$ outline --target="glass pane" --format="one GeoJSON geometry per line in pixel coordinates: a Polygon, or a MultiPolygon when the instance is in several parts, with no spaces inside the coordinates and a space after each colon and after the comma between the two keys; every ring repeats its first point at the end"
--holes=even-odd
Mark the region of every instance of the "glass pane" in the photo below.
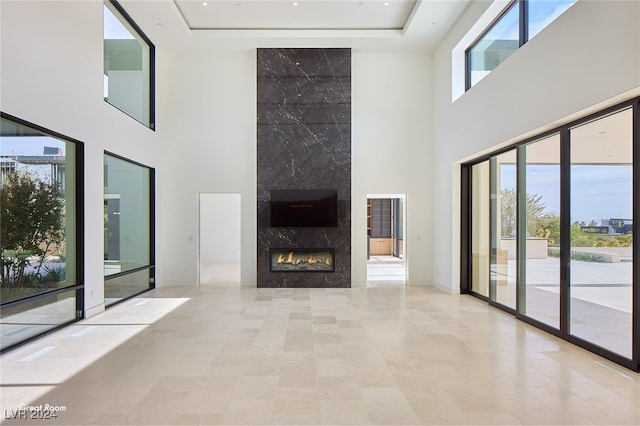
{"type": "Polygon", "coordinates": [[[0,303],[5,303],[76,284],[76,207],[75,144],[49,136],[31,128],[3,118],[1,122],[0,145],[0,205],[2,212],[0,223],[0,250],[2,254],[0,273],[0,303]]]}
{"type": "Polygon", "coordinates": [[[632,127],[633,123],[632,110],[628,109],[571,130],[571,220],[570,333],[628,358],[632,357],[632,260],[633,238],[631,233],[633,192],[632,179],[632,127]]]}
{"type": "Polygon", "coordinates": [[[516,211],[516,150],[495,156],[492,165],[494,175],[491,198],[493,202],[492,222],[492,248],[491,271],[492,290],[490,296],[493,300],[512,308],[516,307],[516,253],[517,237],[516,222],[517,218],[516,211]]]}
{"type": "Polygon", "coordinates": [[[519,3],[515,3],[470,50],[469,55],[469,63],[471,78],[470,85],[473,86],[506,59],[519,48],[519,3]]]}
{"type": "Polygon", "coordinates": [[[106,2],[104,8],[104,99],[108,102],[144,124],[150,127],[150,47],[117,11],[113,7],[110,2],[106,2]]]}
{"type": "Polygon", "coordinates": [[[150,269],[147,269],[113,278],[105,279],[105,305],[108,306],[123,299],[151,288],[150,281],[150,269]]]}
{"type": "Polygon", "coordinates": [[[560,295],[560,261],[559,257],[560,229],[560,135],[554,135],[547,138],[530,144],[525,147],[526,169],[525,178],[526,199],[525,210],[526,236],[525,253],[520,255],[525,257],[526,284],[524,288],[524,305],[520,307],[521,313],[559,329],[560,295]]]}
{"type": "Polygon", "coordinates": [[[104,270],[105,276],[119,273],[150,265],[150,169],[112,156],[105,155],[104,190],[104,270]]]}
{"type": "Polygon", "coordinates": [[[471,290],[487,297],[489,296],[489,266],[490,244],[489,224],[490,222],[490,211],[489,160],[472,166],[471,215],[472,277],[471,290]]]}
{"type": "Polygon", "coordinates": [[[528,35],[530,39],[539,33],[543,29],[574,4],[575,4],[577,0],[528,0],[528,35]]]}
{"type": "Polygon", "coordinates": [[[4,349],[43,333],[76,319],[76,290],[72,290],[59,294],[51,295],[32,301],[23,303],[12,307],[3,307],[0,313],[0,347],[4,349]]]}

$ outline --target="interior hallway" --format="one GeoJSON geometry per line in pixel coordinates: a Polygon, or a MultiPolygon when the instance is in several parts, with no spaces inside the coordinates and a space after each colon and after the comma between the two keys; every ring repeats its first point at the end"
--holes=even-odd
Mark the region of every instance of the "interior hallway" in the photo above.
{"type": "Polygon", "coordinates": [[[55,420],[3,421],[10,424],[414,424],[640,424],[640,376],[523,323],[471,296],[449,296],[431,288],[407,287],[336,289],[265,289],[230,287],[159,288],[1,356],[3,414],[24,404],[65,407],[55,420]]]}
{"type": "Polygon", "coordinates": [[[382,286],[386,284],[404,285],[406,282],[406,260],[397,257],[389,256],[370,256],[370,258],[367,262],[367,286],[382,286]]]}

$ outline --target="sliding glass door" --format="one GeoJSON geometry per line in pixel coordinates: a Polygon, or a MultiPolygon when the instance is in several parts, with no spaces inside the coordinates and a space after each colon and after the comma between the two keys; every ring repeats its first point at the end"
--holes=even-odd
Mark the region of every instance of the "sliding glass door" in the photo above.
{"type": "Polygon", "coordinates": [[[526,233],[520,246],[520,278],[523,282],[520,287],[522,291],[519,313],[558,329],[560,321],[560,134],[555,134],[520,147],[520,164],[519,173],[521,193],[521,222],[524,226],[526,233]]]}
{"type": "Polygon", "coordinates": [[[634,198],[634,186],[640,182],[639,171],[633,167],[640,154],[633,148],[640,143],[640,97],[516,144],[513,148],[485,156],[463,167],[462,233],[463,239],[461,291],[474,294],[534,325],[636,371],[640,370],[640,293],[633,235],[638,229],[638,200],[634,198]]]}
{"type": "Polygon", "coordinates": [[[570,334],[628,358],[632,357],[633,236],[632,232],[633,204],[633,110],[629,108],[624,110],[570,129],[571,153],[571,217],[570,334]]]}
{"type": "Polygon", "coordinates": [[[512,309],[516,309],[516,273],[517,269],[516,260],[517,247],[516,204],[516,149],[504,153],[491,158],[491,268],[490,299],[493,301],[512,309]]]}
{"type": "Polygon", "coordinates": [[[471,166],[471,191],[470,205],[471,215],[470,234],[471,256],[470,260],[471,266],[470,289],[475,293],[485,297],[489,297],[490,235],[489,226],[490,218],[490,209],[489,160],[471,166]]]}

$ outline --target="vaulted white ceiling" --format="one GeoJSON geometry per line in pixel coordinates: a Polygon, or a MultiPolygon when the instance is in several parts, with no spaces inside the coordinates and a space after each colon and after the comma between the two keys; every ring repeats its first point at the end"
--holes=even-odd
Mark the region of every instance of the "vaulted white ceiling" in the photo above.
{"type": "Polygon", "coordinates": [[[418,50],[431,51],[453,24],[471,0],[123,0],[119,0],[122,6],[157,46],[174,47],[206,47],[226,49],[237,49],[261,47],[349,47],[367,50],[418,50]]]}

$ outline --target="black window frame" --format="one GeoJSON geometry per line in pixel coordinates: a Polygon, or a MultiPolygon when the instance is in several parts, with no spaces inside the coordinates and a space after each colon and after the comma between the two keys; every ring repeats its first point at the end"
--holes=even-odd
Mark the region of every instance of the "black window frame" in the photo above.
{"type": "Polygon", "coordinates": [[[513,7],[519,4],[519,19],[518,23],[519,27],[519,41],[518,48],[520,48],[526,44],[529,40],[529,0],[512,0],[503,10],[488,26],[469,46],[465,51],[465,92],[474,87],[471,83],[471,52],[476,46],[501,20],[506,14],[510,12],[513,7]]]}
{"type": "Polygon", "coordinates": [[[133,19],[120,4],[117,0],[102,0],[106,3],[109,3],[118,13],[134,30],[137,34],[149,47],[149,123],[144,123],[127,112],[105,99],[105,102],[154,131],[156,130],[156,122],[155,117],[156,113],[155,108],[155,101],[156,97],[155,90],[155,46],[133,19]]]}
{"type": "MultiPolygon", "coordinates": [[[[520,2],[526,3],[526,0],[512,0],[492,22],[487,27],[469,46],[465,51],[465,91],[468,91],[472,87],[471,80],[471,52],[477,45],[503,18],[506,15],[520,2]]],[[[519,46],[523,46],[523,33],[522,29],[523,25],[522,21],[523,17],[527,13],[523,10],[527,7],[520,7],[519,14],[519,46]]]]}
{"type": "Polygon", "coordinates": [[[75,172],[76,176],[75,189],[75,225],[76,269],[75,273],[76,279],[74,284],[9,302],[1,305],[3,309],[22,305],[54,295],[75,291],[76,306],[75,311],[75,318],[40,333],[36,334],[16,343],[0,349],[0,354],[5,353],[83,319],[85,315],[84,306],[85,270],[84,271],[85,253],[84,192],[84,143],[78,140],[1,111],[0,118],[12,121],[22,126],[28,127],[43,134],[75,145],[75,172]]]}
{"type": "Polygon", "coordinates": [[[137,166],[143,167],[149,170],[149,261],[148,265],[142,266],[125,271],[109,275],[104,275],[104,282],[112,279],[116,279],[147,270],[149,271],[149,286],[138,292],[131,294],[105,306],[108,309],[119,304],[156,288],[155,285],[155,277],[156,255],[155,249],[156,243],[155,225],[156,221],[156,212],[155,201],[156,197],[155,168],[151,167],[147,165],[130,159],[112,152],[105,150],[102,156],[110,156],[119,160],[124,161],[137,166]]]}
{"type": "MultiPolygon", "coordinates": [[[[560,191],[561,195],[560,204],[561,221],[560,226],[560,328],[556,328],[516,311],[510,310],[497,303],[489,304],[514,315],[515,318],[631,370],[640,373],[640,263],[640,244],[633,244],[632,301],[632,357],[627,358],[617,353],[570,333],[569,315],[570,311],[570,231],[571,223],[569,214],[570,210],[570,129],[603,118],[629,108],[633,109],[633,158],[633,188],[640,188],[640,97],[636,97],[574,120],[565,124],[527,138],[461,164],[460,221],[460,293],[470,295],[489,302],[488,298],[472,290],[471,279],[471,244],[472,220],[470,210],[472,204],[471,177],[471,167],[513,149],[517,149],[555,134],[560,135],[560,191]]],[[[633,216],[632,233],[637,236],[640,231],[640,196],[633,196],[633,216]]]]}

